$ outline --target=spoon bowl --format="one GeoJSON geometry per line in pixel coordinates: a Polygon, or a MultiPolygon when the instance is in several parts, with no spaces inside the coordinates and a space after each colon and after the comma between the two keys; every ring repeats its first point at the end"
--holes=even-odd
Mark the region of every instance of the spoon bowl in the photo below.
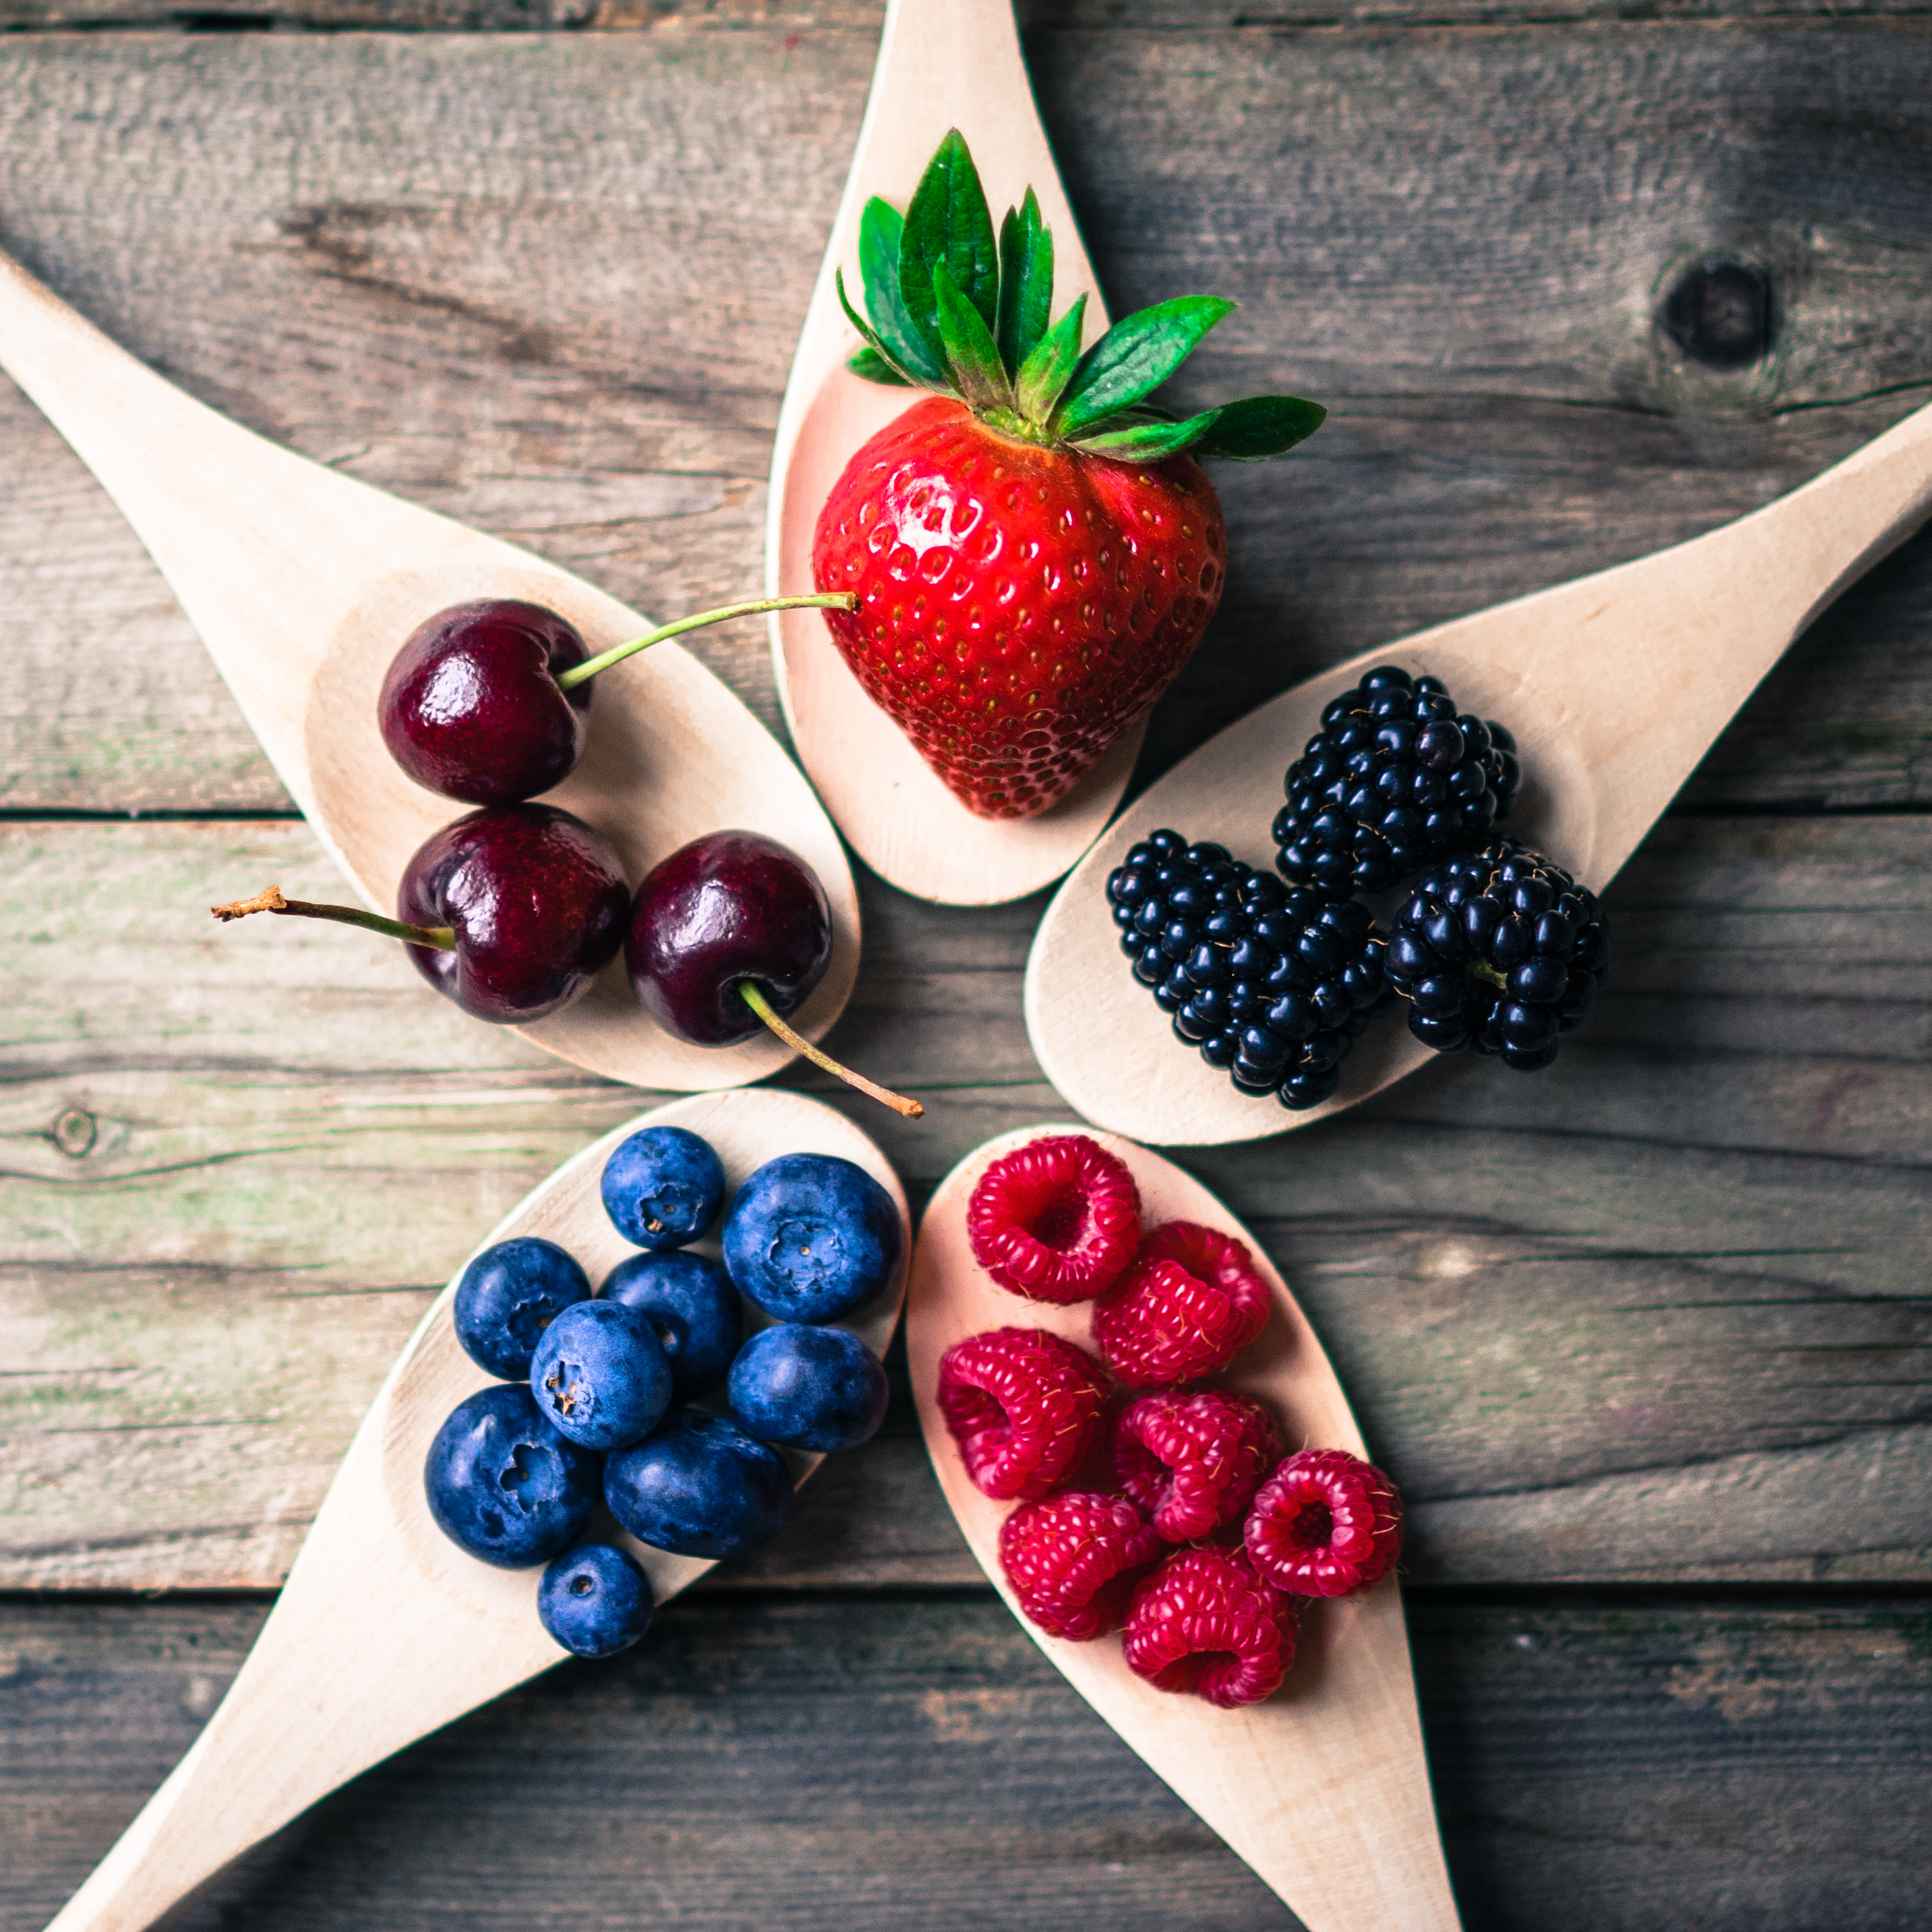
{"type": "MultiPolygon", "coordinates": [[[[66,437],[142,537],[200,634],[280,778],[329,854],[371,910],[392,914],[404,866],[425,837],[468,808],[412,784],[388,754],[376,724],[376,694],[393,654],[422,620],[453,604],[488,596],[524,599],[554,608],[578,627],[592,654],[638,637],[652,626],[615,599],[537,556],[363,484],[272,445],[186,396],[111,343],[16,265],[0,256],[0,362],[66,437]]],[[[793,1023],[814,1041],[836,1022],[856,980],[861,931],[856,890],[836,832],[799,770],[728,688],[675,643],[665,641],[599,676],[585,758],[544,800],[578,814],[613,840],[633,885],[661,858],[702,832],[727,827],[761,831],[790,845],[818,872],[831,905],[835,939],[830,968],[793,1023]]],[[[518,1031],[564,1059],[608,1077],[655,1089],[696,1090],[735,1085],[771,1074],[793,1056],[769,1036],[712,1051],[666,1034],[638,1006],[620,958],[574,1006],[518,1031]]],[[[263,882],[210,879],[211,902],[263,882]]]]}
{"type": "MultiPolygon", "coordinates": [[[[1297,1660],[1281,1691],[1263,1702],[1232,1712],[1154,1688],[1127,1669],[1117,1636],[1080,1644],[1045,1636],[1021,1614],[998,1561],[998,1530],[1012,1506],[986,1497],[972,1484],[938,1406],[938,1362],[947,1348],[968,1336],[1002,1326],[1041,1327],[1090,1348],[1091,1303],[1063,1307],[1024,1300],[998,1287],[971,1256],[965,1215],[973,1189],[993,1160],[1040,1136],[1075,1130],[1044,1125],[1000,1136],[972,1154],[942,1181],[922,1220],[908,1298],[908,1352],[921,1425],[939,1482],[976,1557],[1030,1636],[1091,1706],[1292,1908],[1310,1932],[1453,1932],[1459,1924],[1436,1824],[1396,1576],[1356,1596],[1307,1607],[1297,1660]]],[[[1100,1143],[1128,1164],[1139,1190],[1144,1225],[1180,1219],[1220,1229],[1244,1244],[1273,1292],[1274,1312],[1262,1337],[1217,1383],[1265,1401],[1290,1444],[1366,1452],[1342,1389],[1312,1329],[1257,1242],[1210,1192],[1171,1163],[1130,1142],[1103,1134],[1100,1143]]]]}
{"type": "Polygon", "coordinates": [[[1748,517],[1676,548],[1438,626],[1337,664],[1260,707],[1198,748],[1133,802],[1089,852],[1050,904],[1030,950],[1023,994],[1029,1036],[1042,1067],[1058,1090],[1094,1124],[1169,1145],[1226,1144],[1280,1134],[1352,1106],[1435,1057],[1408,1033],[1400,1012],[1378,1019],[1343,1063],[1340,1090],[1322,1106],[1292,1114],[1270,1097],[1247,1096],[1180,1043],[1121,953],[1103,887],[1132,844],[1162,826],[1215,843],[1265,872],[1274,862],[1270,830],[1286,770],[1318,728],[1322,709],[1373,666],[1388,662],[1442,678],[1462,710],[1502,722],[1516,737],[1526,780],[1514,812],[1498,829],[1542,852],[1599,892],[1613,878],[1742,704],[1790,644],[1838,593],[1932,516],[1932,408],[1925,408],[1798,490],[1748,517]]]}
{"type": "MultiPolygon", "coordinates": [[[[994,217],[1033,187],[1054,242],[1057,310],[1088,294],[1090,340],[1107,327],[1103,305],[1032,98],[1010,0],[890,0],[866,112],[843,196],[804,323],[776,435],[767,525],[766,577],[771,596],[811,591],[812,538],[820,510],[857,448],[923,393],[875,386],[850,374],[844,362],[857,344],[837,301],[836,271],[856,289],[860,218],[874,195],[902,205],[948,128],[958,127],[974,154],[994,217]]],[[[778,687],[794,744],[820,796],[859,856],[886,880],[913,896],[945,904],[992,904],[1022,896],[1059,878],[1099,834],[1123,795],[1145,727],[1132,729],[1064,800],[1031,820],[992,820],[976,816],[953,796],[888,716],[871,701],[845,664],[817,610],[776,613],[770,618],[778,687]]]]}
{"type": "MultiPolygon", "coordinates": [[[[431,1438],[455,1404],[493,1380],[462,1351],[452,1323],[453,1278],[405,1347],[359,1426],[268,1620],[230,1689],[190,1752],[57,1918],[49,1932],[138,1932],[333,1789],[419,1738],[565,1659],[537,1615],[538,1569],[505,1571],[470,1558],[436,1527],[425,1498],[423,1468],[431,1438]]],[[[838,1155],[861,1166],[889,1191],[910,1239],[903,1190],[884,1156],[840,1113],[806,1096],[781,1090],[739,1090],[673,1102],[614,1130],[565,1163],[491,1232],[481,1247],[517,1236],[542,1236],[572,1252],[594,1284],[634,1250],[615,1230],[602,1208],[598,1185],[605,1160],[619,1142],[645,1125],[676,1124],[706,1138],[721,1156],[730,1191],[770,1157],[796,1151],[838,1155]]],[[[600,1533],[630,1549],[662,1604],[713,1566],[646,1547],[608,1526],[600,1533]]],[[[905,1270],[898,1280],[845,1325],[882,1354],[897,1320],[905,1270]]],[[[783,1451],[801,1484],[821,1458],[783,1451]]],[[[716,1240],[692,1244],[715,1256],[716,1240]]]]}

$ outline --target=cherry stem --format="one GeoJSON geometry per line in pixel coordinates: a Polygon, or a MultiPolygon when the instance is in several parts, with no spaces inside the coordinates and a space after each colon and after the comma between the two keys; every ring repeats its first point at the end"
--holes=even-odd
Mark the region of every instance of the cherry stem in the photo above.
{"type": "Polygon", "coordinates": [[[261,912],[312,918],[344,924],[409,943],[444,951],[454,950],[457,942],[452,927],[424,927],[394,920],[359,909],[286,898],[278,886],[272,885],[252,897],[211,908],[214,919],[224,922],[261,912]]]}
{"type": "Polygon", "coordinates": [[[920,1103],[892,1091],[843,1066],[800,1035],[772,1010],[763,988],[754,982],[741,982],[737,989],[746,1004],[767,1028],[789,1047],[815,1065],[910,1120],[922,1118],[925,1110],[920,1103]]]}
{"type": "Polygon", "coordinates": [[[675,621],[558,674],[555,682],[566,692],[638,652],[685,632],[735,618],[782,610],[806,608],[841,608],[849,611],[858,608],[858,596],[849,592],[808,595],[754,600],[721,608],[675,621]]]}

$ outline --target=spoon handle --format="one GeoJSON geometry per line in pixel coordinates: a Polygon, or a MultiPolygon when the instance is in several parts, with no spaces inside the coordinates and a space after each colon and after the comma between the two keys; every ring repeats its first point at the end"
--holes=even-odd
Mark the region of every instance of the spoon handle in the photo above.
{"type": "Polygon", "coordinates": [[[359,565],[371,555],[410,555],[423,568],[474,538],[460,526],[278,446],[184,394],[86,321],[16,262],[0,254],[0,363],[74,449],[134,529],[196,629],[284,785],[337,860],[356,875],[318,817],[302,707],[332,640],[356,606],[359,565]]]}
{"type": "Polygon", "coordinates": [[[1600,889],[1618,871],[1737,712],[1797,636],[1846,587],[1932,518],[1932,407],[1925,407],[1802,487],[1755,512],[1680,545],[1422,633],[1402,646],[1452,656],[1461,647],[1480,662],[1486,701],[1498,716],[1528,719],[1545,764],[1563,763],[1546,808],[1552,847],[1588,884],[1600,889]]]}
{"type": "Polygon", "coordinates": [[[305,688],[314,665],[289,662],[292,635],[272,621],[251,642],[227,638],[196,592],[212,567],[238,586],[260,576],[232,555],[248,522],[260,524],[263,508],[280,502],[289,484],[284,466],[310,467],[190,398],[111,340],[16,263],[0,256],[0,368],[4,368],[67,440],[141,538],[197,628],[298,806],[310,814],[312,790],[298,733],[277,730],[266,718],[291,686],[305,688]]]}
{"type": "Polygon", "coordinates": [[[1853,582],[1917,532],[1932,517],[1932,404],[1921,408],[1839,464],[1732,529],[1762,524],[1767,541],[1793,575],[1792,590],[1802,603],[1791,627],[1793,638],[1853,582]]]}
{"type": "Polygon", "coordinates": [[[166,488],[168,476],[190,456],[204,430],[196,418],[213,415],[152,371],[72,310],[20,265],[0,254],[0,364],[46,416],[122,506],[124,490],[134,501],[166,488]]]}
{"type": "Polygon", "coordinates": [[[421,1446],[451,1405],[437,1381],[465,1373],[446,1312],[447,1293],[420,1324],[364,1419],[268,1621],[228,1692],[190,1750],[50,1927],[49,1932],[141,1932],[332,1790],[421,1736],[561,1660],[536,1617],[534,1574],[485,1570],[442,1544],[420,1499],[421,1446]]]}

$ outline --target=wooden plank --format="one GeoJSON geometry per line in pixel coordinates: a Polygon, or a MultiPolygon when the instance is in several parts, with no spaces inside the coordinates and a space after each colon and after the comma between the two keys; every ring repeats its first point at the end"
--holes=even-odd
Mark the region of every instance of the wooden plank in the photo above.
{"type": "MultiPolygon", "coordinates": [[[[212,0],[197,6],[176,0],[0,0],[0,31],[136,29],[204,34],[297,29],[683,35],[774,31],[799,34],[848,28],[877,38],[884,12],[882,0],[212,0]]],[[[1624,0],[1272,0],[1262,7],[1238,0],[1018,0],[1024,34],[1034,50],[1058,33],[1094,31],[1186,37],[1242,31],[1253,38],[1351,27],[1380,30],[1591,20],[1697,21],[1806,17],[1909,17],[1922,10],[1910,0],[1658,0],[1635,16],[1624,0]]]]}
{"type": "MultiPolygon", "coordinates": [[[[1113,1928],[1288,1928],[1293,1919],[1067,1689],[996,1602],[680,1600],[636,1650],[600,1666],[566,1665],[340,1792],[227,1881],[182,1923],[203,1928],[550,1923],[563,1898],[573,1921],[653,1919],[705,1928],[1059,1928],[1072,1915],[1113,1928]]],[[[1866,1932],[1916,1923],[1931,1846],[1922,1802],[1932,1703],[1924,1605],[1721,1605],[1663,1600],[1617,1606],[1411,1605],[1418,1677],[1450,1863],[1467,1922],[1490,1927],[1796,1932],[1824,1923],[1866,1932]]],[[[262,1612],[255,1603],[0,1604],[1,1928],[41,1925],[192,1736],[232,1672],[262,1612]]]]}
{"type": "MultiPolygon", "coordinates": [[[[1289,386],[1330,400],[1332,423],[1291,463],[1220,470],[1235,559],[1215,634],[1156,716],[1142,775],[1319,665],[1437,620],[1671,542],[1763,502],[1885,427],[1932,383],[1932,158],[1915,118],[1932,78],[1932,26],[1894,22],[1533,26],[1488,32],[1130,32],[1076,22],[1034,37],[1040,98],[1104,280],[1119,308],[1211,284],[1244,304],[1205,348],[1182,398],[1289,386]],[[1688,362],[1654,323],[1660,295],[1684,263],[1714,248],[1762,262],[1778,291],[1777,352],[1741,373],[1688,362]]],[[[208,400],[316,458],[542,550],[647,610],[679,612],[742,594],[758,576],[768,440],[792,341],[858,118],[873,46],[867,24],[801,27],[778,15],[733,32],[577,37],[13,36],[0,50],[0,240],[112,332],[208,400]]],[[[19,811],[275,808],[281,794],[134,540],[30,409],[0,394],[0,578],[20,643],[0,663],[0,807],[19,811]]],[[[1692,784],[1701,805],[1922,806],[1932,768],[1932,542],[1922,538],[1804,640],[1692,784]]],[[[776,719],[761,631],[741,624],[698,648],[769,722],[776,719]]]]}
{"type": "MultiPolygon", "coordinates": [[[[1461,1581],[1651,1576],[1924,1576],[1932,1558],[1911,1503],[1931,1475],[1924,1282],[1928,821],[1856,817],[1826,821],[1680,820],[1662,827],[1611,896],[1622,951],[1602,1011],[1549,1074],[1526,1079],[1474,1061],[1430,1069],[1370,1107],[1283,1141],[1184,1157],[1264,1240],[1333,1351],[1369,1435],[1412,1501],[1414,1574],[1461,1581]]],[[[0,1583],[64,1587],[260,1585],[278,1580],[368,1393],[430,1294],[497,1216],[584,1142],[648,1103],[463,1019],[366,935],[282,922],[217,929],[202,908],[270,879],[319,898],[334,883],[298,824],[0,827],[0,871],[21,914],[0,928],[0,1222],[8,1231],[0,1278],[0,1583]]],[[[917,1127],[851,1100],[922,1200],[952,1162],[992,1134],[1064,1113],[1034,1066],[1018,1019],[1018,980],[1036,908],[949,913],[868,887],[866,966],[834,1048],[928,1102],[917,1127]]],[[[974,1574],[906,1426],[820,1478],[786,1540],[740,1575],[760,1586],[961,1582],[974,1574]]]]}

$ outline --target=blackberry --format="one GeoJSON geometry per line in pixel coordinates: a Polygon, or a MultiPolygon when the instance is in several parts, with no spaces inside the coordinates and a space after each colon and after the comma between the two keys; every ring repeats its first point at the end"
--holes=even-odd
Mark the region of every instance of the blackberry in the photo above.
{"type": "Polygon", "coordinates": [[[1511,809],[1520,776],[1514,737],[1499,724],[1460,713],[1440,680],[1387,666],[1371,671],[1323,710],[1321,730],[1286,774],[1286,802],[1273,823],[1279,872],[1289,882],[1338,899],[1396,886],[1435,860],[1482,841],[1511,809]]]}
{"type": "Polygon", "coordinates": [[[1336,1090],[1340,1063],[1373,1015],[1390,1002],[1382,963],[1386,941],[1364,906],[1292,887],[1233,858],[1218,844],[1189,844],[1178,833],[1163,829],[1134,847],[1108,880],[1106,889],[1124,951],[1183,1041],[1197,1046],[1208,1064],[1227,1071],[1238,1090],[1258,1096],[1274,1093],[1284,1106],[1298,1110],[1318,1104],[1336,1090]]]}
{"type": "Polygon", "coordinates": [[[1408,1026],[1416,1036],[1439,1051],[1498,1054],[1509,1066],[1533,1071],[1554,1061],[1559,1034],[1572,1030],[1586,1018],[1610,962],[1607,928],[1595,898],[1562,868],[1507,838],[1447,860],[1429,869],[1394,922],[1387,952],[1387,974],[1395,991],[1409,1002],[1408,1026]]]}

